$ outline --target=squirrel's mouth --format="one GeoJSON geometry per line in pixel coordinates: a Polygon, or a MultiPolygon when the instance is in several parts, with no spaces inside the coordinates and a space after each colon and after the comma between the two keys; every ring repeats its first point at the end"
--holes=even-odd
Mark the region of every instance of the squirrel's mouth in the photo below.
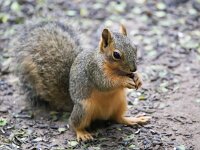
{"type": "Polygon", "coordinates": [[[128,73],[127,76],[131,78],[134,78],[134,73],[132,72],[130,73],[128,73]]]}
{"type": "Polygon", "coordinates": [[[129,76],[127,77],[133,78],[134,76],[134,72],[128,72],[120,70],[117,71],[119,75],[124,76],[129,76]]]}

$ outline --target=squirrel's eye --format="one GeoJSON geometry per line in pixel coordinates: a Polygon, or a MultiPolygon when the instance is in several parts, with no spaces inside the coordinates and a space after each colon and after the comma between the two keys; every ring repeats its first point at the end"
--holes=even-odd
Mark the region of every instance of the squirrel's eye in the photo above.
{"type": "Polygon", "coordinates": [[[117,51],[114,51],[113,54],[113,58],[117,60],[120,60],[121,58],[121,53],[117,51]]]}

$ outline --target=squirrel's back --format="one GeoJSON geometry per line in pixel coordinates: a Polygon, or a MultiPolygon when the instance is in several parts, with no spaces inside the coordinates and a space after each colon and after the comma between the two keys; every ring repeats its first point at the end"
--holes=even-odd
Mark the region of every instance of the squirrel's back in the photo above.
{"type": "Polygon", "coordinates": [[[78,38],[77,33],[71,26],[60,22],[52,21],[49,22],[45,21],[41,21],[41,22],[26,26],[23,30],[18,39],[16,47],[17,72],[20,78],[21,83],[23,88],[27,93],[28,98],[32,100],[43,99],[41,100],[49,101],[52,106],[57,109],[70,109],[72,107],[68,89],[69,87],[69,76],[70,68],[74,60],[80,51],[82,51],[79,46],[80,42],[78,38]]]}

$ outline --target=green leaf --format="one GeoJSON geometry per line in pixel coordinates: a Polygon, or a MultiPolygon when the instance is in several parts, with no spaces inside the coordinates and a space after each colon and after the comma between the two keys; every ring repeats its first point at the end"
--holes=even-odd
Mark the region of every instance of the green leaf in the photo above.
{"type": "Polygon", "coordinates": [[[7,120],[3,118],[0,118],[0,126],[5,126],[7,124],[7,120]]]}
{"type": "Polygon", "coordinates": [[[66,128],[61,128],[63,127],[59,128],[58,127],[58,131],[61,133],[65,132],[66,130],[66,128]]]}
{"type": "Polygon", "coordinates": [[[78,145],[78,142],[76,141],[69,141],[68,144],[72,147],[74,147],[78,145]]]}
{"type": "Polygon", "coordinates": [[[21,9],[21,8],[18,2],[16,1],[14,2],[13,2],[11,6],[11,10],[15,12],[19,12],[21,9]]]}
{"type": "Polygon", "coordinates": [[[132,144],[128,147],[131,149],[135,148],[137,147],[133,144],[132,144]]]}
{"type": "Polygon", "coordinates": [[[185,146],[183,145],[179,145],[181,146],[176,147],[176,150],[185,150],[185,146]]]}
{"type": "Polygon", "coordinates": [[[9,15],[4,13],[0,13],[0,22],[5,23],[8,21],[9,17],[9,15]]]}
{"type": "Polygon", "coordinates": [[[166,9],[166,5],[164,3],[160,2],[156,4],[157,9],[162,10],[166,9]]]}
{"type": "Polygon", "coordinates": [[[80,15],[83,16],[88,16],[89,13],[87,9],[85,8],[81,8],[80,11],[80,15]]]}
{"type": "Polygon", "coordinates": [[[123,129],[119,128],[115,128],[120,131],[123,129]]]}
{"type": "Polygon", "coordinates": [[[40,5],[41,5],[45,4],[45,0],[37,0],[37,4],[40,5]]]}
{"type": "Polygon", "coordinates": [[[141,19],[142,22],[147,22],[149,18],[148,19],[147,15],[141,15],[140,19],[141,19]]]}
{"type": "Polygon", "coordinates": [[[157,11],[156,13],[155,11],[155,16],[156,16],[160,18],[162,18],[166,16],[166,13],[163,11],[157,11]]]}
{"type": "Polygon", "coordinates": [[[152,57],[151,58],[156,56],[157,55],[157,51],[153,50],[152,50],[148,52],[148,57],[152,57]]]}
{"type": "Polygon", "coordinates": [[[182,46],[185,48],[190,49],[191,48],[192,49],[196,49],[199,45],[199,43],[195,41],[190,41],[186,43],[184,43],[186,44],[182,46]]]}
{"type": "Polygon", "coordinates": [[[71,17],[76,15],[78,13],[74,10],[69,10],[65,13],[69,16],[71,16],[71,17]]]}
{"type": "Polygon", "coordinates": [[[138,15],[142,13],[142,11],[139,7],[135,7],[132,11],[133,13],[138,15]]]}
{"type": "Polygon", "coordinates": [[[91,149],[96,150],[100,150],[102,148],[98,147],[91,147],[91,149]]]}
{"type": "Polygon", "coordinates": [[[194,8],[190,8],[188,11],[189,14],[192,15],[196,15],[198,13],[194,8]]]}

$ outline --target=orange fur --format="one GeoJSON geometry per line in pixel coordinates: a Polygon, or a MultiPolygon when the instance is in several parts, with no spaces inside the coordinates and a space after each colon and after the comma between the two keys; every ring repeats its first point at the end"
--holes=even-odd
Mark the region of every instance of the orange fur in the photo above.
{"type": "Polygon", "coordinates": [[[112,63],[112,64],[108,62],[105,62],[103,68],[104,66],[104,72],[107,78],[108,79],[109,79],[114,86],[121,88],[126,88],[126,83],[129,78],[130,77],[125,76],[121,76],[117,74],[118,68],[119,70],[119,65],[116,63],[112,63]]]}
{"type": "Polygon", "coordinates": [[[118,118],[118,116],[123,116],[127,109],[127,104],[126,100],[125,93],[124,89],[120,88],[121,89],[118,89],[106,92],[102,92],[95,89],[92,93],[90,98],[86,100],[83,101],[83,106],[85,109],[85,117],[82,121],[78,129],[83,129],[88,126],[91,122],[92,121],[98,119],[105,120],[118,118]]]}

